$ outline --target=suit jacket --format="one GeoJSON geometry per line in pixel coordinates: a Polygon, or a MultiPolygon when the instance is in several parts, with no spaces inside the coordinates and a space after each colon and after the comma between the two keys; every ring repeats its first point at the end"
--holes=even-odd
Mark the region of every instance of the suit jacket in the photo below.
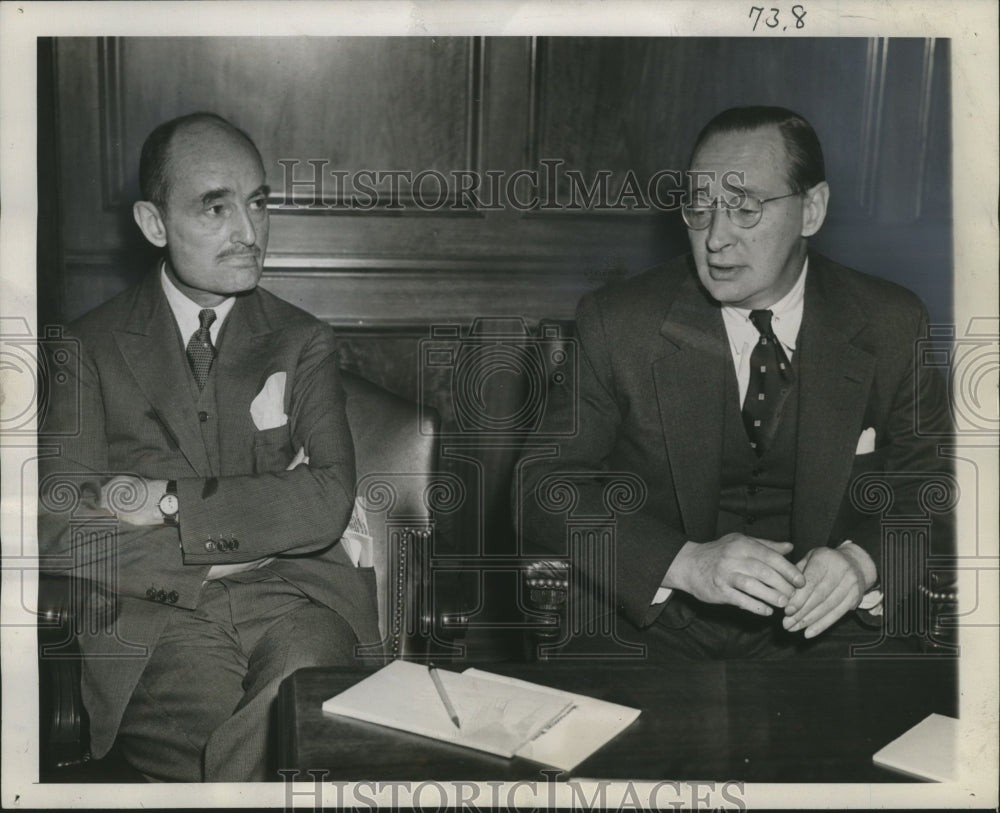
{"type": "Polygon", "coordinates": [[[156,641],[172,613],[195,607],[209,567],[278,556],[272,568],[316,601],[340,613],[362,641],[378,641],[373,572],[354,568],[338,541],[352,513],[355,481],[354,454],[331,328],[260,288],[238,297],[221,331],[213,370],[217,415],[200,408],[179,333],[156,272],[146,279],[73,323],[66,332],[72,350],[56,361],[55,375],[64,374],[78,386],[60,386],[59,393],[75,391],[72,398],[54,396],[40,443],[51,452],[41,460],[39,545],[43,568],[76,575],[82,588],[85,618],[100,619],[102,603],[117,603],[117,620],[109,630],[82,625],[84,703],[90,712],[92,751],[100,757],[112,744],[120,718],[156,641]],[[108,525],[108,514],[96,505],[101,483],[118,472],[177,481],[180,526],[139,527],[123,523],[108,525]],[[276,406],[289,417],[284,425],[257,429],[249,407],[271,374],[285,372],[284,403],[276,406]],[[218,451],[208,448],[202,434],[202,420],[217,420],[218,451]],[[299,447],[309,455],[310,464],[286,471],[299,447]]]}
{"type": "MultiPolygon", "coordinates": [[[[640,627],[652,622],[664,606],[650,604],[675,555],[687,541],[706,542],[716,538],[721,482],[725,377],[733,362],[719,306],[699,284],[692,259],[688,256],[583,298],[578,308],[579,396],[575,404],[564,398],[552,407],[560,413],[575,409],[577,433],[561,445],[559,456],[536,463],[525,459],[521,475],[522,537],[532,546],[565,555],[566,515],[538,496],[561,478],[570,481],[576,498],[573,515],[607,516],[604,486],[609,472],[629,472],[641,478],[646,498],[638,511],[616,513],[615,598],[627,617],[640,627]]],[[[892,472],[896,512],[917,511],[921,476],[947,472],[948,464],[937,455],[936,440],[915,432],[915,404],[920,401],[922,425],[938,435],[950,425],[946,391],[937,376],[914,373],[915,342],[926,335],[926,309],[912,293],[892,283],[847,269],[813,252],[809,260],[803,317],[794,359],[799,390],[798,438],[791,524],[796,553],[849,539],[865,548],[879,568],[881,560],[881,515],[858,509],[850,495],[852,483],[864,472],[892,472]],[[876,449],[872,454],[856,455],[860,434],[869,426],[876,430],[876,449]]]]}

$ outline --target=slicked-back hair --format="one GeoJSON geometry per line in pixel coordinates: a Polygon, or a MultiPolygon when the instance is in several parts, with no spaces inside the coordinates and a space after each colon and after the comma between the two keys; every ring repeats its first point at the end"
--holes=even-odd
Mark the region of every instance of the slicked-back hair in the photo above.
{"type": "Polygon", "coordinates": [[[802,116],[786,108],[771,106],[747,106],[727,109],[710,120],[699,133],[691,153],[692,161],[701,146],[714,135],[754,131],[775,125],[781,134],[789,163],[787,180],[794,192],[804,192],[826,179],[823,152],[817,135],[812,127],[802,116]]]}
{"type": "Polygon", "coordinates": [[[212,112],[199,111],[172,119],[157,126],[147,137],[142,147],[139,168],[140,199],[152,202],[161,207],[165,205],[169,190],[169,177],[170,147],[175,135],[185,127],[202,123],[216,124],[242,137],[253,150],[259,161],[263,164],[259,151],[249,135],[222,117],[212,112]]]}

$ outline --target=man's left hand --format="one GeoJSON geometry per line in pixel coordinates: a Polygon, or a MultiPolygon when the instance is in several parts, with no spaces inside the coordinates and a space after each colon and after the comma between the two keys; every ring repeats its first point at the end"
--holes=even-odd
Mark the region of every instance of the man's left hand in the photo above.
{"type": "Polygon", "coordinates": [[[166,491],[167,480],[151,480],[128,475],[117,475],[106,482],[101,489],[101,506],[117,515],[121,521],[138,526],[152,526],[165,524],[163,515],[159,508],[159,502],[166,491]]]}
{"type": "Polygon", "coordinates": [[[796,565],[806,578],[806,585],[796,590],[785,609],[784,628],[792,632],[803,630],[806,639],[819,635],[848,612],[856,608],[867,590],[874,585],[876,578],[874,563],[865,551],[848,541],[839,548],[822,547],[811,550],[796,565]]]}

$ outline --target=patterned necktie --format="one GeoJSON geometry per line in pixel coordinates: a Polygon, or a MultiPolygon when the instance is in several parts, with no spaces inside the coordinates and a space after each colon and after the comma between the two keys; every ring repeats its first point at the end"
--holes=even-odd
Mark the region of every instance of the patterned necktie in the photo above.
{"type": "Polygon", "coordinates": [[[199,389],[203,389],[208,377],[215,355],[215,349],[211,342],[210,327],[216,319],[216,312],[211,309],[202,309],[199,313],[199,322],[200,326],[192,335],[187,345],[186,351],[187,357],[199,389]]]}
{"type": "Polygon", "coordinates": [[[768,310],[752,310],[749,317],[761,335],[750,356],[750,372],[748,388],[742,410],[743,421],[751,446],[759,457],[767,451],[775,437],[783,403],[795,380],[791,364],[782,346],[776,337],[771,326],[772,312],[768,310]]]}

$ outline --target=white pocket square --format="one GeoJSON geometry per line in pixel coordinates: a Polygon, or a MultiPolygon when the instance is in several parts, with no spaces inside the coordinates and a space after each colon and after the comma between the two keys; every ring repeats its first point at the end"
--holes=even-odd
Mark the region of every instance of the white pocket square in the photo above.
{"type": "Polygon", "coordinates": [[[856,450],[856,455],[862,455],[869,454],[875,451],[876,445],[876,433],[874,427],[868,427],[863,431],[859,437],[856,450]]]}
{"type": "Polygon", "coordinates": [[[284,410],[284,395],[287,376],[285,372],[277,372],[269,376],[260,392],[251,403],[250,410],[252,418],[257,429],[261,431],[285,425],[288,421],[288,417],[284,410]]]}

